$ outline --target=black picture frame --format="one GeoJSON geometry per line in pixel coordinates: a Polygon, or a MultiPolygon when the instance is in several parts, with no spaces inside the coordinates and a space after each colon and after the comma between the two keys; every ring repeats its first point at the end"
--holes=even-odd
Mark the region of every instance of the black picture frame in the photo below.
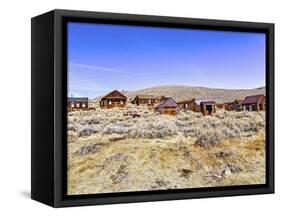
{"type": "Polygon", "coordinates": [[[42,15],[32,18],[31,41],[32,60],[31,69],[31,77],[32,81],[31,92],[32,103],[31,108],[32,119],[31,168],[32,175],[31,180],[31,198],[54,207],[62,207],[86,205],[139,202],[196,198],[217,197],[274,193],[274,24],[269,23],[244,22],[186,18],[139,15],[94,12],[63,10],[54,10],[42,15]],[[159,26],[173,28],[182,28],[205,29],[231,31],[262,32],[266,33],[266,144],[266,184],[188,189],[164,190],[136,192],[77,195],[67,196],[66,191],[66,184],[67,178],[66,171],[67,165],[66,144],[67,81],[67,56],[66,23],[69,21],[104,23],[149,26],[159,26]]]}

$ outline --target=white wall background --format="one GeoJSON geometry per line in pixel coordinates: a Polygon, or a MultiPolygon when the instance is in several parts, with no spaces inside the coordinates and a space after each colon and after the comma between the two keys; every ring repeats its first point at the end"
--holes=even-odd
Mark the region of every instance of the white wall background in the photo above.
{"type": "Polygon", "coordinates": [[[280,55],[281,49],[280,45],[281,31],[280,27],[281,21],[279,0],[258,0],[252,1],[248,0],[205,0],[182,0],[165,1],[161,0],[104,0],[100,1],[94,0],[59,0],[49,0],[41,1],[37,0],[7,1],[2,0],[0,4],[1,11],[0,16],[0,25],[1,29],[0,38],[0,95],[1,99],[0,106],[0,203],[0,216],[18,216],[22,215],[35,216],[123,216],[174,216],[178,215],[201,216],[276,216],[280,211],[280,172],[279,172],[281,161],[279,157],[280,149],[281,134],[277,132],[280,128],[281,102],[278,98],[281,91],[280,62],[280,55]],[[30,18],[55,8],[113,12],[161,15],[232,20],[271,22],[276,23],[276,42],[275,46],[276,62],[276,132],[276,195],[247,196],[207,199],[130,204],[56,209],[51,208],[29,199],[30,193],[30,84],[30,18]]]}

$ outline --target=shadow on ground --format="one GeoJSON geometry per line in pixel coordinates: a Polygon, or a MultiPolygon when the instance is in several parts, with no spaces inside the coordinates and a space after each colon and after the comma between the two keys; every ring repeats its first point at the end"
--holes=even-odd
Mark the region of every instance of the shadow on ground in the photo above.
{"type": "Polygon", "coordinates": [[[31,196],[31,193],[30,192],[26,190],[27,191],[20,191],[19,193],[22,197],[29,198],[30,200],[31,196]]]}

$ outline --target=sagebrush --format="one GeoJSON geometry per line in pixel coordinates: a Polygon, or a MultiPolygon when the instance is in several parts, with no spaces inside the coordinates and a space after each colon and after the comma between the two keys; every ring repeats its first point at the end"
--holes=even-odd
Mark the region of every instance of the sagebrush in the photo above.
{"type": "Polygon", "coordinates": [[[251,112],[245,111],[241,112],[219,111],[211,116],[204,116],[200,113],[196,113],[191,111],[181,111],[178,115],[174,116],[162,115],[151,110],[143,106],[131,106],[123,109],[100,110],[85,112],[78,111],[69,113],[68,124],[68,130],[76,133],[78,137],[84,137],[99,133],[105,135],[116,134],[123,135],[123,138],[146,138],[150,139],[155,138],[165,138],[180,135],[187,137],[192,137],[196,138],[196,144],[204,146],[214,145],[220,143],[221,140],[227,138],[239,138],[252,136],[265,127],[265,119],[264,112],[251,112]],[[141,117],[133,117],[133,114],[137,114],[141,117]]]}

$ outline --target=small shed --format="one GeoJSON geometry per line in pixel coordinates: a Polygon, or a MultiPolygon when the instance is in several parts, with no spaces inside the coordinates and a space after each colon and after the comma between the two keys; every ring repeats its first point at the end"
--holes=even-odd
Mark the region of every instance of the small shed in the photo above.
{"type": "Polygon", "coordinates": [[[190,110],[190,105],[196,100],[193,98],[189,99],[187,99],[180,101],[177,102],[178,106],[182,109],[186,110],[190,110]]]}
{"type": "Polygon", "coordinates": [[[132,103],[137,105],[137,106],[141,105],[145,105],[152,106],[155,104],[155,97],[152,95],[137,95],[137,97],[136,95],[132,101],[132,103]]]}
{"type": "Polygon", "coordinates": [[[168,98],[167,100],[162,102],[155,107],[155,110],[159,112],[160,114],[164,114],[175,115],[179,112],[179,106],[177,104],[172,98],[168,98]]]}
{"type": "Polygon", "coordinates": [[[201,101],[200,105],[200,109],[203,115],[210,115],[216,112],[216,105],[215,101],[201,101]]]}
{"type": "Polygon", "coordinates": [[[68,97],[67,104],[68,111],[69,110],[87,110],[88,108],[88,98],[86,97],[68,97]]]}
{"type": "Polygon", "coordinates": [[[266,106],[266,102],[265,95],[261,94],[257,95],[248,96],[243,100],[241,104],[242,106],[242,110],[245,111],[261,111],[265,110],[266,106]]]}
{"type": "Polygon", "coordinates": [[[127,97],[123,95],[123,94],[116,90],[113,90],[113,91],[109,93],[105,96],[101,98],[100,103],[100,107],[103,108],[108,108],[108,109],[116,107],[125,107],[126,105],[127,97]]]}

